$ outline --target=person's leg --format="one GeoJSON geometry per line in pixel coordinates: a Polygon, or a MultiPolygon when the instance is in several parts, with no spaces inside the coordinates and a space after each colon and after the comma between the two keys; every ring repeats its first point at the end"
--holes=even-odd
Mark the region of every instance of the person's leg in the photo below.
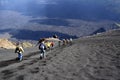
{"type": "Polygon", "coordinates": [[[40,49],[40,59],[44,58],[43,57],[42,49],[40,49]]]}
{"type": "Polygon", "coordinates": [[[42,55],[42,58],[45,58],[46,57],[45,52],[45,50],[43,49],[41,49],[40,58],[42,55]]]}
{"type": "Polygon", "coordinates": [[[21,52],[20,56],[21,54],[20,58],[20,62],[23,58],[23,56],[21,52]]]}
{"type": "Polygon", "coordinates": [[[45,54],[44,55],[44,51],[43,48],[41,53],[43,58],[44,58],[45,54]]]}
{"type": "Polygon", "coordinates": [[[43,58],[46,58],[46,54],[44,49],[43,52],[43,58]]]}
{"type": "Polygon", "coordinates": [[[19,52],[19,57],[18,57],[20,61],[21,61],[23,57],[21,52],[20,54],[19,52]]]}
{"type": "Polygon", "coordinates": [[[20,54],[18,52],[18,56],[17,60],[21,59],[20,58],[20,54]]]}

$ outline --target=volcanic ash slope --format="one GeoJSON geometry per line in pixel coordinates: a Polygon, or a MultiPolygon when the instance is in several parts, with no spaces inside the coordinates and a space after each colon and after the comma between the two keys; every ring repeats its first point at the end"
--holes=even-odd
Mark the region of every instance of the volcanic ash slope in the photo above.
{"type": "MultiPolygon", "coordinates": [[[[39,54],[37,54],[30,56],[30,55],[25,57],[27,58],[21,62],[16,62],[12,63],[12,62],[7,65],[1,66],[0,67],[0,80],[8,79],[11,80],[119,80],[120,78],[119,73],[120,75],[120,30],[113,30],[115,31],[111,31],[93,36],[89,37],[82,38],[80,39],[74,40],[72,45],[69,45],[58,47],[52,50],[47,52],[48,54],[46,59],[40,60],[39,58],[39,54]]],[[[0,64],[2,63],[1,61],[0,64]]]]}

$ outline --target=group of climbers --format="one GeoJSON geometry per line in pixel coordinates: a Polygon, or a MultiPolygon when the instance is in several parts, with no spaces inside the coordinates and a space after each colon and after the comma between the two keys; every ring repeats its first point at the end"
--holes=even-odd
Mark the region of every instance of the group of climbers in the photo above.
{"type": "Polygon", "coordinates": [[[72,38],[68,39],[64,39],[59,41],[59,46],[63,45],[63,46],[68,44],[72,45],[72,38]]]}
{"type": "MultiPolygon", "coordinates": [[[[55,45],[54,41],[49,41],[47,38],[43,38],[41,39],[40,39],[36,45],[37,47],[39,44],[40,55],[40,59],[45,58],[46,58],[46,50],[50,50],[53,49],[53,48],[55,45]]],[[[68,39],[59,40],[57,35],[53,35],[54,40],[56,39],[58,42],[59,46],[64,45],[66,45],[70,43],[71,45],[72,43],[72,38],[68,39]]],[[[18,53],[18,58],[17,58],[20,62],[23,58],[23,54],[22,54],[24,51],[22,47],[18,42],[17,45],[15,46],[17,46],[15,50],[15,53],[18,53]]]]}
{"type": "Polygon", "coordinates": [[[52,40],[51,42],[47,41],[46,40],[45,44],[48,50],[52,49],[54,45],[54,42],[52,40]]]}

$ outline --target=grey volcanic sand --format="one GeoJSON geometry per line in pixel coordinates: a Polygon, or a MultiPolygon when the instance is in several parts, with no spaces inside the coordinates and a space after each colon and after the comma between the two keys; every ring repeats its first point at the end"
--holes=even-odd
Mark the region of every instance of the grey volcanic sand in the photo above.
{"type": "Polygon", "coordinates": [[[42,60],[39,59],[39,53],[37,48],[26,49],[25,55],[24,56],[24,60],[21,62],[15,60],[16,55],[15,55],[11,52],[13,52],[11,49],[9,55],[8,53],[9,50],[0,50],[0,55],[8,55],[4,58],[8,58],[6,59],[4,59],[0,57],[1,58],[0,65],[0,80],[120,80],[120,75],[119,77],[120,71],[120,30],[114,30],[116,31],[111,31],[90,37],[83,38],[75,40],[74,41],[72,45],[61,46],[49,51],[47,51],[47,58],[42,60]],[[11,55],[12,54],[15,56],[8,56],[11,55]]]}

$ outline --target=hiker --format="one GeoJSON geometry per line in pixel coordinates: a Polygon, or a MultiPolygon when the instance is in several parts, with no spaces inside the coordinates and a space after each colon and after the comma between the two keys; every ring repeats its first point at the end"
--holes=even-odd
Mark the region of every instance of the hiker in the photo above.
{"type": "Polygon", "coordinates": [[[55,44],[53,41],[52,41],[50,45],[51,47],[52,50],[55,44]]]}
{"type": "Polygon", "coordinates": [[[61,45],[61,40],[59,40],[58,42],[59,48],[61,45]]]}
{"type": "Polygon", "coordinates": [[[39,42],[40,55],[40,59],[45,58],[46,57],[45,50],[46,50],[45,39],[41,39],[39,42]]]}
{"type": "Polygon", "coordinates": [[[68,40],[70,41],[70,45],[72,45],[73,39],[71,38],[68,40]]]}
{"type": "Polygon", "coordinates": [[[55,34],[54,33],[53,38],[57,38],[59,37],[55,34]]]}
{"type": "Polygon", "coordinates": [[[51,46],[51,43],[47,41],[45,43],[47,49],[50,50],[51,46]]]}
{"type": "Polygon", "coordinates": [[[69,43],[69,39],[65,39],[67,45],[69,43]]]}
{"type": "Polygon", "coordinates": [[[62,41],[64,46],[65,44],[66,46],[66,40],[64,39],[62,41]]]}
{"type": "Polygon", "coordinates": [[[22,47],[18,42],[16,46],[15,53],[19,54],[18,55],[18,58],[17,58],[20,62],[23,58],[23,53],[24,51],[22,47]]]}

